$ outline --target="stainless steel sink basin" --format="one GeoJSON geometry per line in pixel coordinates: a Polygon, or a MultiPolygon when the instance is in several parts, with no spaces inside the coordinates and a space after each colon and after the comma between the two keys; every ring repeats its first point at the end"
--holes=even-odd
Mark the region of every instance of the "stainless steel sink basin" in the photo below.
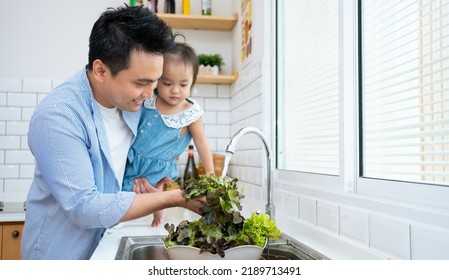
{"type": "MultiPolygon", "coordinates": [[[[122,237],[115,258],[117,260],[168,260],[169,258],[164,247],[163,246],[162,235],[158,235],[154,236],[128,236],[122,237]]],[[[279,240],[272,242],[265,248],[260,260],[317,260],[328,259],[327,257],[299,242],[291,238],[287,234],[282,234],[279,240]]]]}

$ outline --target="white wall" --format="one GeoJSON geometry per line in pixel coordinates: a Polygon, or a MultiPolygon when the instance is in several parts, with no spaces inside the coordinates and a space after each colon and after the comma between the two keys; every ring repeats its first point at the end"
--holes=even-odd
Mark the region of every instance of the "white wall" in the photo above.
{"type": "Polygon", "coordinates": [[[0,34],[1,42],[0,49],[0,78],[31,78],[38,79],[42,78],[65,79],[77,70],[87,64],[88,40],[93,23],[106,8],[122,5],[124,0],[103,0],[91,1],[87,0],[73,1],[40,0],[42,1],[3,1],[0,11],[0,34]]]}

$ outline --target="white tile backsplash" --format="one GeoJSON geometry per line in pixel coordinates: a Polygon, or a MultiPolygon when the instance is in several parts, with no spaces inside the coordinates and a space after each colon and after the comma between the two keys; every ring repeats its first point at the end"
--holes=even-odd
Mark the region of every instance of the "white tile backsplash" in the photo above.
{"type": "Polygon", "coordinates": [[[339,208],[337,204],[331,203],[324,201],[318,200],[317,203],[317,216],[316,218],[317,222],[317,226],[329,230],[337,235],[339,231],[338,225],[339,227],[339,208]]]}
{"type": "Polygon", "coordinates": [[[29,122],[27,121],[10,121],[12,122],[7,122],[6,133],[8,135],[27,135],[29,126],[29,122]]]}
{"type": "Polygon", "coordinates": [[[316,225],[317,221],[316,212],[316,199],[311,198],[307,197],[300,197],[299,206],[299,217],[301,221],[306,222],[313,225],[316,225]]]}
{"type": "Polygon", "coordinates": [[[206,124],[205,126],[206,132],[206,136],[210,138],[228,138],[230,137],[229,132],[229,127],[228,125],[216,124],[206,124]]]}
{"type": "Polygon", "coordinates": [[[199,97],[216,98],[218,94],[217,91],[217,87],[216,85],[208,84],[199,84],[195,85],[192,91],[192,98],[196,99],[199,97]]]}
{"type": "Polygon", "coordinates": [[[227,85],[218,85],[217,88],[217,96],[221,98],[229,98],[231,94],[230,87],[227,85]]]}
{"type": "Polygon", "coordinates": [[[294,218],[298,219],[299,217],[299,200],[298,196],[288,192],[284,192],[286,193],[275,193],[274,198],[279,197],[283,199],[283,201],[278,201],[283,203],[282,204],[278,203],[277,199],[275,199],[275,205],[276,205],[282,208],[278,210],[281,211],[289,212],[293,219],[294,218]]]}
{"type": "Polygon", "coordinates": [[[226,112],[221,111],[217,112],[217,118],[216,120],[217,124],[222,124],[229,125],[230,121],[230,117],[231,113],[229,111],[227,112],[226,112]]]}
{"type": "Polygon", "coordinates": [[[411,224],[411,253],[413,259],[424,260],[449,260],[449,230],[445,230],[431,226],[424,225],[420,224],[411,224]]]}
{"type": "Polygon", "coordinates": [[[370,217],[370,246],[375,249],[386,252],[394,258],[401,259],[410,259],[410,225],[405,221],[394,218],[388,216],[371,214],[370,217]]]}
{"type": "Polygon", "coordinates": [[[20,178],[27,178],[32,179],[34,175],[35,165],[33,164],[21,164],[20,167],[20,178]]]}
{"type": "Polygon", "coordinates": [[[21,142],[20,149],[23,150],[29,150],[28,141],[27,135],[24,135],[20,137],[20,144],[21,142]]]}
{"type": "Polygon", "coordinates": [[[38,96],[38,105],[42,100],[42,99],[46,97],[47,95],[47,93],[43,94],[44,93],[39,93],[38,96]]]}
{"type": "Polygon", "coordinates": [[[35,109],[35,107],[29,107],[31,108],[25,107],[23,107],[22,110],[22,121],[28,121],[28,123],[31,119],[31,117],[35,109]]]}
{"type": "Polygon", "coordinates": [[[355,208],[351,208],[342,206],[344,207],[340,207],[340,234],[343,236],[361,243],[367,246],[369,245],[369,217],[368,213],[359,210],[355,208]]]}
{"type": "Polygon", "coordinates": [[[217,122],[217,112],[211,111],[206,111],[208,112],[204,112],[202,117],[203,123],[204,124],[216,124],[217,122]]]}
{"type": "Polygon", "coordinates": [[[24,164],[22,163],[29,164],[34,164],[34,158],[30,151],[28,150],[7,150],[6,152],[5,159],[5,163],[8,164],[24,164]]]}
{"type": "Polygon", "coordinates": [[[7,93],[3,92],[0,92],[0,106],[6,106],[7,104],[7,93]]]}
{"type": "Polygon", "coordinates": [[[0,165],[0,178],[19,178],[19,165],[0,165]]]}
{"type": "Polygon", "coordinates": [[[0,107],[0,121],[9,121],[14,120],[12,121],[17,121],[21,120],[21,108],[17,107],[0,107]]]}
{"type": "Polygon", "coordinates": [[[32,179],[4,179],[4,192],[10,194],[8,193],[18,194],[16,193],[22,194],[26,194],[28,191],[32,181],[32,179]]]}
{"type": "Polygon", "coordinates": [[[23,92],[42,93],[47,93],[51,91],[52,87],[52,80],[50,79],[23,79],[23,92]]]}
{"type": "Polygon", "coordinates": [[[12,107],[35,107],[37,104],[37,94],[33,93],[8,93],[7,96],[7,104],[5,105],[12,107]]]}
{"type": "Polygon", "coordinates": [[[229,99],[221,98],[206,98],[205,102],[204,109],[210,111],[222,111],[229,112],[230,110],[230,103],[229,99]]]}
{"type": "Polygon", "coordinates": [[[16,149],[20,149],[20,136],[13,136],[5,135],[7,136],[0,135],[0,146],[2,150],[16,149]]]}
{"type": "Polygon", "coordinates": [[[216,141],[216,149],[215,151],[219,152],[224,154],[228,144],[229,144],[229,139],[227,138],[217,138],[216,141]]]}
{"type": "Polygon", "coordinates": [[[0,78],[0,92],[22,92],[22,79],[16,79],[0,78]]]}

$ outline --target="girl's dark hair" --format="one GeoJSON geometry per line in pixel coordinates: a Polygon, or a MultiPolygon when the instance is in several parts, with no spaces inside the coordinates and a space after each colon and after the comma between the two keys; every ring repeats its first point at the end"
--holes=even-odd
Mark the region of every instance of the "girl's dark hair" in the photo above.
{"type": "MultiPolygon", "coordinates": [[[[191,65],[193,69],[193,73],[192,88],[196,81],[199,69],[199,64],[197,56],[195,50],[191,46],[186,43],[176,42],[174,47],[164,53],[164,63],[177,62],[183,63],[185,65],[191,65]]],[[[183,35],[179,34],[175,34],[174,37],[182,36],[185,40],[183,35]]]]}
{"type": "Polygon", "coordinates": [[[111,73],[114,77],[119,71],[127,69],[130,65],[130,58],[132,51],[141,51],[151,53],[162,54],[174,47],[174,36],[170,27],[147,8],[140,6],[130,7],[126,5],[116,9],[110,8],[102,14],[93,26],[89,40],[89,53],[87,69],[92,70],[94,60],[99,59],[110,68],[111,73]]]}

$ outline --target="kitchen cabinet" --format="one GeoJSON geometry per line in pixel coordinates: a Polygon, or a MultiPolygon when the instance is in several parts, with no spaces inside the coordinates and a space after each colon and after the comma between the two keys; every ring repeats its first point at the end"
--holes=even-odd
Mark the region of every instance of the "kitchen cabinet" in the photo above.
{"type": "MultiPolygon", "coordinates": [[[[238,15],[236,12],[231,16],[213,16],[191,15],[170,14],[162,13],[158,13],[158,17],[163,20],[174,29],[182,29],[205,30],[228,31],[232,31],[238,19],[238,15]]],[[[236,80],[238,76],[237,72],[234,72],[230,75],[207,75],[199,74],[196,82],[199,84],[232,84],[236,80]]]]}
{"type": "Polygon", "coordinates": [[[5,260],[20,260],[20,247],[22,234],[24,223],[22,222],[7,222],[3,223],[0,223],[0,259],[5,260]]]}

